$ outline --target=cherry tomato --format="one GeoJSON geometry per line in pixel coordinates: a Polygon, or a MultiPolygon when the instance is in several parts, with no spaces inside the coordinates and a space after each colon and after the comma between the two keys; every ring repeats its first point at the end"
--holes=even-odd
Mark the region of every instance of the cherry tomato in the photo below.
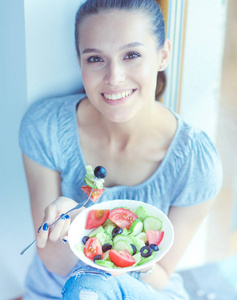
{"type": "Polygon", "coordinates": [[[98,227],[104,223],[108,218],[110,211],[109,209],[104,209],[106,210],[90,210],[88,213],[86,221],[85,229],[92,229],[96,227],[98,227]]]}
{"type": "Polygon", "coordinates": [[[127,250],[117,251],[114,249],[113,249],[109,251],[109,257],[112,262],[118,267],[127,267],[131,266],[135,263],[135,259],[133,257],[127,250]]]}
{"type": "MultiPolygon", "coordinates": [[[[93,189],[92,193],[90,197],[90,199],[94,202],[96,202],[102,195],[105,189],[106,188],[101,188],[103,189],[93,189]]],[[[81,188],[87,195],[88,196],[90,195],[92,188],[86,185],[87,186],[82,186],[81,188]]]]}
{"type": "Polygon", "coordinates": [[[102,247],[99,241],[96,237],[92,237],[87,240],[87,241],[84,248],[84,252],[85,256],[92,260],[97,255],[101,255],[102,258],[102,247]]]}
{"type": "Polygon", "coordinates": [[[122,228],[125,228],[129,230],[131,225],[135,219],[139,219],[138,218],[134,213],[127,209],[123,208],[118,208],[112,210],[109,215],[109,219],[118,226],[122,228]]]}
{"type": "Polygon", "coordinates": [[[158,246],[162,240],[164,236],[164,231],[152,230],[146,230],[146,233],[149,245],[152,244],[154,244],[158,246]]]}

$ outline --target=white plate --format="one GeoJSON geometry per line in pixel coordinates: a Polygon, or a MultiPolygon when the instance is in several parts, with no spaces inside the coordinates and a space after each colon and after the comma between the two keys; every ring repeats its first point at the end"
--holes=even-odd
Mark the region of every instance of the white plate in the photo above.
{"type": "Polygon", "coordinates": [[[139,270],[152,265],[156,262],[160,260],[169,250],[173,244],[174,234],[173,227],[170,221],[166,215],[160,210],[153,206],[139,201],[129,200],[113,200],[93,205],[80,213],[74,220],[71,225],[69,230],[68,237],[68,241],[71,249],[77,257],[85,263],[95,268],[104,270],[107,272],[111,272],[119,274],[125,272],[139,270]],[[150,261],[139,266],[123,268],[109,268],[97,265],[91,260],[86,257],[82,251],[77,249],[78,244],[82,245],[82,238],[87,235],[93,230],[86,230],[85,227],[86,220],[89,210],[100,209],[111,209],[123,206],[131,209],[131,211],[135,212],[136,208],[142,205],[145,207],[151,215],[157,217],[161,220],[163,224],[162,229],[164,232],[164,237],[162,241],[159,246],[160,249],[157,253],[156,257],[150,261]]]}

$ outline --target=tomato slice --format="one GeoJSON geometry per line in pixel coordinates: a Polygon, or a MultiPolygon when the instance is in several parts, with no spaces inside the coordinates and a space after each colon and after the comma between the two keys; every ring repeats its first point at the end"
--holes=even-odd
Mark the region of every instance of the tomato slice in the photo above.
{"type": "MultiPolygon", "coordinates": [[[[103,189],[93,189],[92,193],[90,197],[90,199],[94,202],[96,202],[102,195],[105,189],[106,188],[101,188],[103,189]]],[[[81,188],[87,195],[88,196],[90,195],[92,188],[86,185],[87,186],[82,186],[81,188]]]]}
{"type": "Polygon", "coordinates": [[[131,266],[135,263],[135,259],[133,257],[127,250],[117,251],[114,249],[113,249],[109,251],[109,257],[112,262],[118,267],[127,267],[131,266]]]}
{"type": "Polygon", "coordinates": [[[129,230],[131,225],[135,219],[139,219],[138,218],[134,213],[127,209],[123,208],[116,208],[111,211],[109,215],[109,219],[118,226],[122,228],[125,228],[129,230]]]}
{"type": "Polygon", "coordinates": [[[90,210],[88,213],[86,221],[85,229],[92,229],[101,225],[107,220],[110,212],[109,208],[104,210],[90,210]]]}
{"type": "Polygon", "coordinates": [[[102,257],[102,247],[99,241],[96,237],[92,237],[87,240],[87,241],[84,248],[84,253],[86,257],[93,260],[93,258],[97,255],[101,255],[101,259],[102,257]]]}
{"type": "Polygon", "coordinates": [[[149,245],[150,244],[156,244],[158,246],[162,240],[164,236],[164,231],[152,230],[146,230],[146,233],[149,245]]]}

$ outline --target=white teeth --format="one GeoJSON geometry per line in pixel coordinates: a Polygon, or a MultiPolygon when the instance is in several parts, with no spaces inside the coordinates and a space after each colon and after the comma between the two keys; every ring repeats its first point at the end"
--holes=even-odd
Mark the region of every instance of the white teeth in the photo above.
{"type": "Polygon", "coordinates": [[[126,97],[130,95],[133,91],[134,90],[129,90],[131,91],[128,91],[116,94],[104,94],[104,97],[110,100],[118,100],[126,97]]]}

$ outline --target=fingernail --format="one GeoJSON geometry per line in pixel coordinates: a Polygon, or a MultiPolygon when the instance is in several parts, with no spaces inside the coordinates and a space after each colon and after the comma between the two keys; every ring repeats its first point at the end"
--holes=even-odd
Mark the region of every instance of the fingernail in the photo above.
{"type": "Polygon", "coordinates": [[[64,238],[61,242],[63,245],[67,242],[66,238],[65,240],[64,238]]]}
{"type": "Polygon", "coordinates": [[[65,220],[65,215],[63,214],[59,217],[63,220],[65,220]]]}
{"type": "Polygon", "coordinates": [[[43,230],[46,231],[48,230],[48,224],[46,222],[43,226],[43,230]]]}
{"type": "Polygon", "coordinates": [[[42,227],[42,224],[38,229],[37,233],[38,232],[39,234],[39,232],[42,227]]]}
{"type": "Polygon", "coordinates": [[[68,215],[66,215],[65,218],[68,219],[71,217],[68,215]]]}

